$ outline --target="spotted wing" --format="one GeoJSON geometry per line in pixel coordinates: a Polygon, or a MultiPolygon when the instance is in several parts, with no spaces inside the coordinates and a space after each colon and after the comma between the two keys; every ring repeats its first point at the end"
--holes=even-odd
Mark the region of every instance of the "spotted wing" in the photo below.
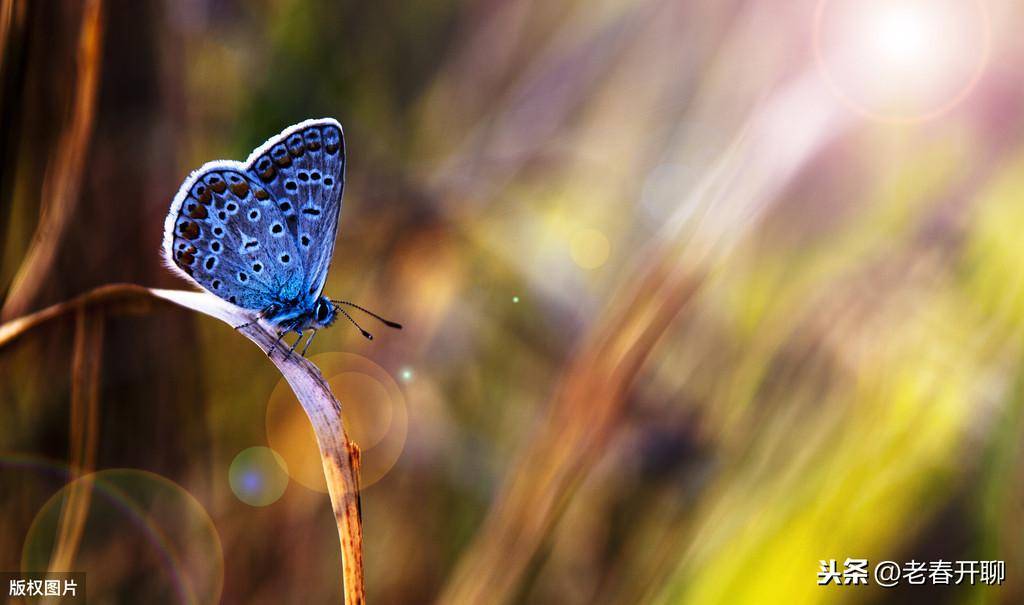
{"type": "Polygon", "coordinates": [[[219,161],[207,164],[188,178],[179,190],[165,224],[164,253],[169,265],[205,289],[229,302],[247,309],[262,310],[272,305],[298,300],[304,280],[303,263],[287,226],[287,219],[277,200],[267,189],[248,175],[243,164],[237,162],[219,161]]]}
{"type": "Polygon", "coordinates": [[[301,295],[310,303],[320,295],[332,260],[340,213],[345,173],[345,150],[343,133],[340,124],[335,120],[327,118],[306,121],[291,127],[269,141],[254,152],[249,161],[249,178],[267,189],[275,200],[301,258],[305,272],[301,295]]]}

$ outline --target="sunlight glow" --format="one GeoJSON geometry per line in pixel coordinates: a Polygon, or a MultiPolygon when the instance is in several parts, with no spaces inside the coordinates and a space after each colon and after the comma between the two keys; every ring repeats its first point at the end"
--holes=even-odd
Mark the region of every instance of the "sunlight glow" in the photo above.
{"type": "Polygon", "coordinates": [[[876,13],[869,15],[873,22],[869,24],[872,35],[867,41],[877,63],[886,64],[895,69],[902,70],[927,69],[935,46],[942,43],[941,36],[944,27],[941,19],[933,12],[905,4],[894,4],[880,8],[876,13]]]}
{"type": "Polygon", "coordinates": [[[842,100],[868,116],[885,120],[914,121],[934,117],[952,108],[967,96],[978,80],[987,60],[989,41],[989,26],[984,8],[979,0],[822,0],[818,12],[815,30],[817,60],[826,80],[842,100]]]}

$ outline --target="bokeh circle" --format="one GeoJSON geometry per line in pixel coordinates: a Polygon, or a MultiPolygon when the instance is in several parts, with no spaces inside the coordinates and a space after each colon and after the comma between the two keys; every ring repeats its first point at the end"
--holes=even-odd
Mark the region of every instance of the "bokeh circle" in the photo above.
{"type": "Polygon", "coordinates": [[[587,228],[578,230],[570,239],[570,255],[575,263],[583,269],[596,269],[604,265],[610,256],[611,246],[607,236],[599,230],[587,228]]]}
{"type": "Polygon", "coordinates": [[[205,508],[183,487],[155,473],[134,469],[110,469],[89,474],[65,485],[41,507],[30,526],[23,543],[21,567],[23,571],[46,571],[60,542],[67,542],[67,527],[76,518],[80,520],[76,552],[69,571],[84,571],[89,602],[124,602],[125,591],[130,591],[133,602],[203,604],[219,603],[224,581],[224,560],[220,537],[205,508]]]}
{"type": "MultiPolygon", "coordinates": [[[[408,431],[408,413],[403,392],[389,372],[368,358],[356,354],[335,352],[316,355],[310,360],[318,366],[341,405],[344,425],[349,437],[361,450],[360,484],[362,489],[374,484],[386,475],[397,461],[404,447],[408,431]]],[[[292,479],[305,487],[322,492],[327,492],[317,441],[308,419],[287,383],[282,379],[272,392],[267,405],[266,422],[268,444],[285,460],[287,470],[292,479]]]]}
{"type": "Polygon", "coordinates": [[[228,476],[231,489],[240,500],[252,506],[267,506],[277,501],[285,493],[288,483],[287,463],[278,453],[268,447],[256,446],[241,451],[231,463],[228,476]]]}

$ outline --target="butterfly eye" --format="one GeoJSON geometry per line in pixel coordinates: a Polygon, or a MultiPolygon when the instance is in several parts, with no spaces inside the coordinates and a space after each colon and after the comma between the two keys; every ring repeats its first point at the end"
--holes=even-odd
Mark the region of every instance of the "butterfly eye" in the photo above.
{"type": "Polygon", "coordinates": [[[329,306],[322,301],[320,301],[317,306],[316,313],[316,320],[321,323],[327,320],[329,316],[330,310],[329,306]]]}
{"type": "Polygon", "coordinates": [[[323,184],[327,187],[332,187],[334,182],[332,178],[330,177],[325,177],[323,181],[323,184]]]}
{"type": "Polygon", "coordinates": [[[291,191],[295,191],[297,188],[297,183],[294,181],[290,180],[286,182],[285,186],[286,190],[291,191]]]}

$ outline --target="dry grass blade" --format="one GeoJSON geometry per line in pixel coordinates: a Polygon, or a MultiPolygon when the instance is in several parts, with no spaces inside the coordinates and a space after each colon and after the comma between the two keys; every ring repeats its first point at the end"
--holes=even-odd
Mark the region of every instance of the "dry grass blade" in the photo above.
{"type": "Polygon", "coordinates": [[[51,320],[81,309],[97,305],[111,306],[123,304],[136,305],[150,303],[155,299],[149,289],[132,284],[112,284],[99,287],[69,300],[21,317],[15,318],[0,324],[0,348],[14,341],[34,328],[51,320]]]}
{"type": "MultiPolygon", "coordinates": [[[[287,348],[278,346],[269,356],[291,387],[313,426],[316,435],[341,542],[346,605],[357,605],[365,602],[362,557],[362,536],[358,477],[359,451],[356,445],[350,442],[343,426],[340,403],[334,396],[318,368],[302,356],[288,353],[287,348]]],[[[249,322],[249,316],[241,313],[237,307],[207,293],[173,290],[151,289],[150,293],[159,298],[211,315],[233,326],[240,326],[249,322]]],[[[238,329],[266,353],[273,348],[277,337],[257,322],[238,329]]]]}
{"type": "Polygon", "coordinates": [[[69,464],[71,482],[59,516],[57,540],[48,566],[51,572],[71,571],[80,542],[91,502],[92,484],[89,475],[94,470],[98,443],[98,418],[99,384],[102,355],[104,321],[102,311],[80,308],[76,310],[75,340],[71,372],[72,395],[71,399],[69,464]]]}
{"type": "MultiPolygon", "coordinates": [[[[269,357],[292,388],[310,420],[316,434],[341,544],[345,605],[359,605],[365,603],[365,596],[362,557],[362,534],[358,475],[360,458],[357,446],[350,442],[342,424],[341,406],[317,367],[299,355],[288,355],[287,349],[279,348],[269,357]]],[[[42,323],[65,314],[99,305],[136,305],[160,299],[215,317],[235,327],[244,324],[250,320],[240,309],[207,293],[173,290],[151,289],[131,284],[114,284],[95,289],[70,300],[0,325],[0,348],[42,323]]],[[[273,346],[277,337],[259,324],[251,324],[238,330],[267,353],[273,346]]]]}
{"type": "Polygon", "coordinates": [[[78,201],[88,146],[93,127],[100,68],[102,32],[102,1],[90,0],[84,4],[78,43],[77,72],[71,122],[61,137],[57,150],[48,167],[42,195],[43,207],[38,225],[29,249],[12,284],[9,295],[0,313],[0,318],[7,319],[24,314],[44,283],[53,275],[51,271],[64,230],[74,215],[74,208],[78,201]]]}
{"type": "Polygon", "coordinates": [[[624,409],[627,391],[664,331],[701,284],[701,275],[673,272],[664,261],[639,278],[620,299],[562,377],[549,417],[544,420],[536,436],[525,444],[474,543],[469,547],[440,601],[444,603],[504,603],[512,600],[532,559],[550,533],[572,492],[598,458],[624,409]]]}
{"type": "Polygon", "coordinates": [[[705,277],[765,211],[777,195],[832,132],[825,125],[838,127],[834,112],[807,77],[802,75],[751,115],[730,146],[693,191],[691,199],[676,210],[635,266],[645,268],[624,284],[567,369],[563,372],[549,416],[523,447],[474,542],[464,554],[440,600],[445,603],[506,603],[513,599],[530,564],[555,525],[576,487],[596,462],[625,409],[628,390],[661,336],[703,283],[705,277]],[[792,114],[798,107],[807,113],[811,126],[793,152],[781,156],[776,150],[791,134],[779,128],[775,116],[792,114]]]}
{"type": "Polygon", "coordinates": [[[6,56],[7,35],[14,17],[14,0],[0,0],[0,67],[2,67],[6,56]]]}

